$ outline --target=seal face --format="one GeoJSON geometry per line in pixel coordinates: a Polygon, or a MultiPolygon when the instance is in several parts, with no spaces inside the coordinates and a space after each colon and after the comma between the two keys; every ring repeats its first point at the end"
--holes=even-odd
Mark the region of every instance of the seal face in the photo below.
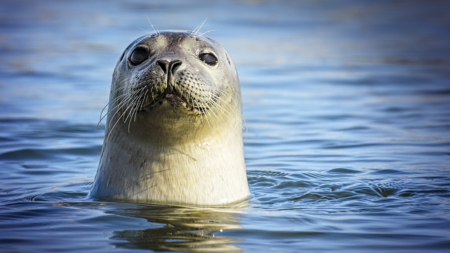
{"type": "Polygon", "coordinates": [[[164,31],[140,37],[129,45],[118,62],[114,71],[107,114],[106,132],[101,159],[90,195],[95,198],[108,199],[118,199],[169,204],[220,205],[242,200],[250,196],[243,153],[242,130],[242,107],[239,80],[235,66],[225,50],[214,40],[185,31],[164,31]]]}

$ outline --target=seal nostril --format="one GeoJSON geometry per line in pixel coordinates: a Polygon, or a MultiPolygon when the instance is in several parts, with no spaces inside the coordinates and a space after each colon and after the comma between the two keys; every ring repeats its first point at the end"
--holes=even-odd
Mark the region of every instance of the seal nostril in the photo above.
{"type": "Polygon", "coordinates": [[[175,73],[182,64],[182,61],[178,60],[175,60],[171,62],[169,66],[170,66],[171,70],[171,73],[172,75],[175,74],[175,73]]]}
{"type": "Polygon", "coordinates": [[[182,61],[176,59],[176,60],[169,61],[171,60],[159,60],[156,62],[157,66],[158,64],[165,74],[169,74],[173,75],[178,69],[182,64],[182,61]]]}
{"type": "Polygon", "coordinates": [[[169,62],[165,60],[159,60],[155,63],[157,63],[166,75],[167,73],[167,68],[170,63],[171,62],[169,62]]]}

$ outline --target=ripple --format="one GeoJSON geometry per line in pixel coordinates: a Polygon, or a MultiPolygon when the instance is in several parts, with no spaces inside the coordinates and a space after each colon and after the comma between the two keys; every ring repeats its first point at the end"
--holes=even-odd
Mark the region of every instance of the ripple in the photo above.
{"type": "Polygon", "coordinates": [[[48,149],[28,149],[28,148],[11,151],[0,153],[0,160],[6,160],[11,161],[20,160],[24,161],[31,160],[33,161],[38,160],[57,160],[66,155],[72,156],[73,155],[96,155],[100,154],[101,150],[101,146],[95,146],[91,147],[70,148],[48,149]]]}
{"type": "Polygon", "coordinates": [[[351,174],[360,173],[362,172],[357,170],[345,168],[336,168],[334,169],[329,170],[326,172],[330,173],[334,173],[347,174],[351,174]]]}

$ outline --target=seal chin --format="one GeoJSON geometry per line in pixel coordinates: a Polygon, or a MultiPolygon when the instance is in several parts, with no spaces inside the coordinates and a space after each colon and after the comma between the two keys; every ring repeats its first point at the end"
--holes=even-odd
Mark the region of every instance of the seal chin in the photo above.
{"type": "Polygon", "coordinates": [[[197,115],[201,115],[206,114],[209,108],[205,107],[196,107],[190,104],[185,100],[181,97],[175,94],[169,93],[165,93],[161,95],[150,101],[148,101],[142,105],[139,111],[140,112],[145,112],[153,110],[151,109],[157,106],[161,106],[164,102],[167,102],[174,107],[179,108],[179,107],[183,108],[186,113],[192,115],[192,114],[197,115]]]}

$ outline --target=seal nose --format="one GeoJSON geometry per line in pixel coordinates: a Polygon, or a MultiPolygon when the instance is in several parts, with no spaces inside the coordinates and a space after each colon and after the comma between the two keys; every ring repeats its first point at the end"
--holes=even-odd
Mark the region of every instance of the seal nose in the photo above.
{"type": "Polygon", "coordinates": [[[172,59],[174,60],[168,59],[160,59],[162,60],[157,60],[156,64],[162,69],[165,74],[169,75],[173,75],[179,68],[182,64],[182,61],[177,59],[172,59]]]}

